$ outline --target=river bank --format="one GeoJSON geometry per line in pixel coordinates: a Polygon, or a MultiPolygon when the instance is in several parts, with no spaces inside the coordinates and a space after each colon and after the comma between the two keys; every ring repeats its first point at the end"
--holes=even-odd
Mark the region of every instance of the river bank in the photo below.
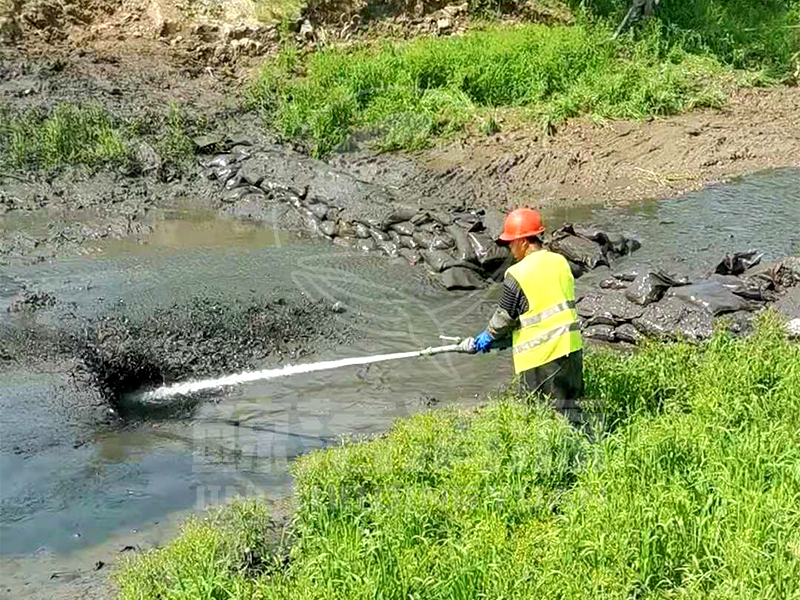
{"type": "Polygon", "coordinates": [[[723,334],[704,344],[653,345],[632,356],[592,352],[586,364],[587,399],[606,415],[607,433],[594,445],[534,400],[508,394],[474,411],[435,411],[397,422],[389,433],[374,441],[350,443],[300,458],[295,465],[297,509],[289,537],[266,536],[265,513],[245,506],[227,512],[240,520],[234,536],[212,522],[191,524],[175,543],[133,561],[119,574],[120,598],[202,597],[253,598],[299,596],[313,598],[355,598],[371,596],[376,589],[395,598],[550,597],[597,598],[638,593],[666,599],[678,592],[687,597],[792,597],[800,588],[797,536],[800,518],[794,499],[800,488],[793,471],[798,459],[798,345],[787,343],[779,326],[766,320],[753,337],[738,341],[723,334]]]}
{"type": "MultiPolygon", "coordinates": [[[[701,186],[774,167],[798,167],[800,106],[791,76],[761,78],[761,57],[713,71],[726,96],[688,110],[698,88],[668,104],[689,112],[662,116],[653,97],[637,106],[650,110],[631,120],[610,112],[542,121],[479,106],[473,125],[425,138],[423,148],[385,151],[386,125],[407,123],[408,111],[375,112],[376,120],[346,128],[347,143],[316,159],[311,136],[286,135],[263,104],[252,103],[253,70],[294,46],[302,57],[325,56],[330,21],[310,15],[291,25],[288,46],[279,27],[237,23],[206,4],[190,18],[228,20],[215,29],[167,15],[167,2],[117,3],[26,3],[22,38],[0,47],[0,121],[3,167],[0,171],[0,368],[2,372],[3,568],[20,573],[8,586],[10,597],[88,597],[108,594],[104,577],[123,549],[164,545],[181,517],[204,508],[219,489],[281,497],[290,493],[289,466],[297,456],[335,443],[341,435],[385,433],[396,419],[447,401],[469,407],[511,374],[504,356],[375,368],[218,392],[171,410],[120,413],[116,395],[144,384],[289,362],[415,349],[435,344],[439,335],[473,335],[471,324],[485,321],[496,291],[487,279],[472,280],[477,255],[454,267],[479,290],[444,292],[438,275],[411,264],[415,248],[402,247],[422,226],[425,243],[447,243],[449,255],[462,250],[443,228],[489,229],[486,216],[522,204],[542,208],[552,229],[566,220],[602,226],[606,232],[644,237],[638,254],[613,256],[614,265],[699,272],[734,251],[758,247],[771,262],[800,252],[793,222],[797,172],[769,172],[660,203],[701,186]],[[76,365],[89,361],[94,380],[72,378],[76,365]],[[756,225],[740,217],[763,208],[756,225]]],[[[452,18],[452,31],[440,31],[435,11],[424,16],[425,27],[401,23],[399,39],[445,41],[485,27],[464,13],[452,18]]],[[[353,39],[368,67],[376,20],[353,39]]],[[[650,50],[631,90],[641,90],[659,66],[650,50]]],[[[605,30],[584,29],[579,39],[560,29],[555,41],[600,40],[605,30]]],[[[535,21],[571,26],[570,15],[548,13],[535,21]]],[[[611,273],[606,267],[582,280],[587,290],[611,273]]],[[[800,310],[796,295],[782,299],[786,314],[800,310]]],[[[303,69],[288,72],[293,85],[302,80],[303,69]]],[[[14,30],[0,18],[0,38],[14,30]]]]}

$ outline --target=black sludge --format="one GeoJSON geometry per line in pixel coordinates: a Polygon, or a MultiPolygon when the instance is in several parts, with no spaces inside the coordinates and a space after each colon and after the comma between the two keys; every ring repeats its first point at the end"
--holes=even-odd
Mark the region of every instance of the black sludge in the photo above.
{"type": "Polygon", "coordinates": [[[145,386],[155,386],[197,376],[212,376],[252,368],[268,357],[301,356],[315,349],[321,340],[346,342],[350,337],[350,325],[328,307],[303,298],[288,303],[280,299],[256,298],[248,301],[206,297],[200,297],[141,315],[119,311],[97,318],[72,323],[64,331],[51,333],[51,345],[64,358],[76,360],[75,375],[99,391],[109,404],[125,415],[129,407],[118,403],[125,394],[145,386]]]}

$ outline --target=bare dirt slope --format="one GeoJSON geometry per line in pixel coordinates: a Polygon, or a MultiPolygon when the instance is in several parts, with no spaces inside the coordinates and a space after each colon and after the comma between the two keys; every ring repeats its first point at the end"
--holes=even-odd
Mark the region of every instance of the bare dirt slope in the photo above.
{"type": "Polygon", "coordinates": [[[723,110],[698,112],[648,121],[619,121],[597,124],[581,118],[565,124],[549,136],[534,128],[503,132],[490,137],[450,143],[422,152],[373,156],[342,155],[334,159],[368,179],[390,179],[396,187],[433,199],[445,199],[457,205],[491,204],[501,209],[522,204],[536,205],[587,203],[625,203],[634,200],[669,196],[764,169],[800,166],[800,89],[788,87],[769,90],[746,90],[735,93],[723,110]]]}

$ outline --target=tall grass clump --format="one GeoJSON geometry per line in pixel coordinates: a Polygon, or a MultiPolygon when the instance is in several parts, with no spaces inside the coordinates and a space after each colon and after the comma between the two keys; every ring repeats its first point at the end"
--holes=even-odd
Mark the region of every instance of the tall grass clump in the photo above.
{"type": "Polygon", "coordinates": [[[266,508],[258,501],[238,501],[214,511],[205,519],[194,518],[185,524],[178,538],[165,548],[152,550],[126,561],[115,576],[120,600],[217,600],[223,598],[243,598],[252,597],[254,577],[271,563],[275,542],[269,538],[270,519],[266,508]]]}
{"type": "Polygon", "coordinates": [[[527,25],[513,28],[498,26],[454,38],[422,38],[409,42],[363,47],[353,50],[327,49],[302,59],[288,50],[282,59],[266,65],[250,91],[251,100],[264,111],[267,120],[289,138],[309,138],[312,151],[318,155],[329,152],[354,132],[379,133],[386,148],[419,146],[431,138],[481,124],[493,108],[525,109],[533,115],[556,121],[581,114],[629,118],[675,113],[696,106],[719,105],[720,98],[712,82],[721,69],[714,59],[687,54],[680,46],[666,46],[658,29],[640,41],[612,42],[608,27],[584,25],[568,26],[527,25]]]}
{"type": "Polygon", "coordinates": [[[122,164],[131,158],[131,150],[123,128],[111,115],[98,105],[81,106],[65,103],[57,106],[54,110],[32,109],[21,112],[14,112],[6,107],[0,111],[0,154],[8,165],[18,168],[42,168],[51,169],[68,165],[84,165],[92,167],[111,163],[122,164]]]}
{"type": "MultiPolygon", "coordinates": [[[[690,2],[684,1],[662,1],[656,13],[656,21],[665,27],[670,41],[682,45],[688,52],[713,56],[724,64],[739,69],[763,69],[767,76],[776,79],[781,79],[789,75],[793,69],[792,57],[800,48],[800,0],[695,0],[690,2]]],[[[591,13],[619,22],[630,4],[621,0],[593,0],[589,2],[569,1],[576,8],[581,5],[591,13]]]]}
{"type": "MultiPolygon", "coordinates": [[[[633,355],[592,354],[586,364],[587,393],[595,406],[605,407],[612,422],[608,432],[592,443],[536,400],[508,394],[475,411],[433,411],[398,421],[386,436],[363,443],[350,442],[300,458],[295,467],[298,509],[293,522],[293,546],[285,567],[265,572],[215,587],[216,598],[391,599],[606,599],[610,598],[689,599],[787,599],[800,597],[800,348],[788,341],[777,323],[768,316],[747,340],[722,333],[699,345],[679,343],[652,345],[633,355]]],[[[144,594],[131,571],[127,598],[183,598],[177,579],[156,570],[152,585],[162,595],[144,594]]]]}

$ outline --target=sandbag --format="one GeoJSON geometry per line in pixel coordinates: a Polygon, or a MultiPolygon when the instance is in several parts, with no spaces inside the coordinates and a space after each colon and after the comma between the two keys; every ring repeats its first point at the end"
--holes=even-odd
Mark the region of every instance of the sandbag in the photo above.
{"type": "Polygon", "coordinates": [[[676,288],[670,291],[670,296],[682,300],[691,305],[697,306],[714,316],[731,312],[753,310],[754,306],[744,299],[734,294],[720,282],[715,280],[704,280],[693,284],[676,288]]]}
{"type": "Polygon", "coordinates": [[[410,249],[415,250],[419,248],[419,244],[415,241],[413,237],[409,236],[400,236],[400,245],[402,248],[406,248],[410,249]]]}
{"type": "Polygon", "coordinates": [[[570,269],[571,273],[574,279],[580,278],[585,272],[585,270],[583,266],[568,259],[567,258],[567,262],[570,269]]]}
{"type": "Polygon", "coordinates": [[[417,243],[420,248],[429,249],[431,245],[433,239],[433,235],[423,229],[418,228],[412,235],[413,240],[417,243]]]}
{"type": "Polygon", "coordinates": [[[410,207],[400,207],[394,209],[383,221],[381,229],[386,229],[395,224],[402,222],[408,222],[417,215],[420,211],[419,209],[410,207]]]}
{"type": "Polygon", "coordinates": [[[239,161],[237,157],[231,154],[221,154],[213,157],[207,161],[202,164],[206,167],[217,168],[227,168],[239,161]]]}
{"type": "Polygon", "coordinates": [[[502,232],[504,227],[505,217],[501,212],[494,209],[485,209],[481,221],[483,225],[485,233],[493,240],[497,240],[502,232]]]}
{"type": "Polygon", "coordinates": [[[610,291],[606,293],[592,292],[581,297],[576,303],[576,309],[579,316],[588,322],[597,323],[603,322],[609,324],[621,325],[643,315],[643,308],[639,305],[630,302],[622,291],[610,291]],[[591,319],[607,319],[602,321],[591,319]]]}
{"type": "Polygon", "coordinates": [[[641,244],[636,238],[629,238],[620,234],[606,234],[606,238],[608,245],[607,251],[609,251],[619,256],[625,256],[630,254],[641,248],[641,244]]]}
{"type": "Polygon", "coordinates": [[[639,344],[644,338],[641,332],[635,328],[632,324],[626,323],[616,328],[614,332],[615,341],[623,342],[631,344],[639,344]]]}
{"type": "Polygon", "coordinates": [[[679,278],[660,270],[655,272],[651,271],[640,274],[627,288],[625,294],[630,301],[640,305],[645,306],[660,299],[668,289],[674,286],[686,286],[689,282],[688,278],[679,278]]]}
{"type": "Polygon", "coordinates": [[[234,166],[229,167],[214,167],[214,175],[218,181],[222,183],[226,183],[233,177],[238,173],[238,168],[234,166]]]}
{"type": "Polygon", "coordinates": [[[594,325],[586,328],[582,332],[582,336],[588,339],[592,339],[612,343],[616,341],[615,334],[615,330],[613,326],[603,325],[594,325]]]}
{"type": "Polygon", "coordinates": [[[612,277],[607,279],[602,280],[599,284],[600,289],[609,289],[618,290],[627,289],[628,283],[612,277]]]}
{"type": "Polygon", "coordinates": [[[377,246],[387,255],[392,258],[399,256],[399,250],[398,245],[391,241],[381,241],[377,242],[377,246]]]}
{"type": "Polygon", "coordinates": [[[510,251],[508,246],[502,246],[498,244],[486,233],[480,233],[472,232],[467,234],[478,261],[485,270],[495,270],[498,268],[510,258],[510,251]]]}
{"type": "Polygon", "coordinates": [[[748,269],[758,264],[763,256],[763,254],[759,254],[756,250],[752,250],[744,252],[738,252],[731,255],[726,255],[722,261],[715,267],[714,273],[724,275],[739,275],[743,273],[748,269]]]}
{"type": "Polygon", "coordinates": [[[423,250],[421,253],[427,264],[436,272],[441,272],[456,266],[465,267],[474,270],[478,269],[476,265],[462,261],[460,261],[441,250],[423,250]]]}
{"type": "Polygon", "coordinates": [[[379,245],[380,243],[390,241],[391,239],[388,233],[374,228],[369,229],[370,234],[379,245]]]}
{"type": "Polygon", "coordinates": [[[674,339],[679,338],[697,341],[710,338],[714,331],[713,315],[697,307],[693,307],[675,297],[667,298],[660,302],[650,304],[645,308],[641,317],[633,320],[632,324],[640,332],[648,337],[664,339],[674,339]]]}
{"type": "Polygon", "coordinates": [[[403,221],[391,225],[391,229],[401,235],[406,236],[411,236],[414,232],[415,228],[413,224],[408,221],[403,221]]]}
{"type": "Polygon", "coordinates": [[[446,269],[441,275],[441,279],[442,283],[447,290],[469,290],[481,288],[485,285],[483,280],[471,269],[459,266],[446,269]]]}
{"type": "Polygon", "coordinates": [[[361,223],[353,223],[352,228],[353,232],[356,238],[363,239],[371,238],[369,228],[361,223]]]}
{"type": "Polygon", "coordinates": [[[455,239],[450,235],[443,232],[434,233],[428,247],[431,250],[441,250],[450,249],[455,246],[455,239]]]}
{"type": "Polygon", "coordinates": [[[549,244],[549,249],[564,256],[569,260],[591,270],[601,265],[608,265],[607,257],[604,254],[601,246],[593,242],[578,236],[565,233],[558,231],[549,244]]]}
{"type": "Polygon", "coordinates": [[[411,265],[415,265],[419,263],[423,260],[421,254],[415,250],[403,247],[399,249],[399,254],[407,260],[411,265]]]}
{"type": "Polygon", "coordinates": [[[455,242],[455,257],[460,261],[473,262],[477,262],[477,255],[470,241],[467,233],[460,227],[456,225],[452,225],[447,228],[447,231],[455,242]]]}
{"type": "Polygon", "coordinates": [[[778,295],[773,290],[772,286],[767,282],[756,278],[744,279],[731,275],[723,275],[715,274],[708,278],[719,282],[733,293],[748,300],[763,302],[771,302],[777,299],[778,295]]]}

